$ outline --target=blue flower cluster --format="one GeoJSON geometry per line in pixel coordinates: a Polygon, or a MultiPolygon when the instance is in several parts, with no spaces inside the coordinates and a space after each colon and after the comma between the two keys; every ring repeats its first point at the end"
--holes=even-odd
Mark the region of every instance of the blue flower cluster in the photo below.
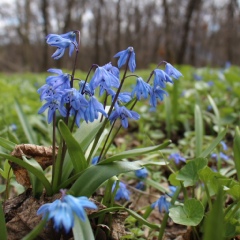
{"type": "Polygon", "coordinates": [[[97,206],[86,197],[74,197],[70,195],[66,195],[66,191],[61,189],[62,195],[61,199],[58,199],[51,203],[47,203],[43,205],[38,209],[37,214],[43,216],[43,218],[47,217],[47,220],[53,219],[54,225],[55,230],[59,231],[63,226],[64,229],[67,234],[74,225],[74,215],[75,215],[84,222],[86,219],[86,214],[84,208],[95,209],[97,209],[97,206]]]}
{"type": "MultiPolygon", "coordinates": [[[[163,61],[165,65],[165,70],[155,69],[150,76],[154,75],[153,83],[152,87],[149,83],[151,76],[146,83],[142,78],[137,76],[136,81],[136,85],[131,92],[120,92],[121,88],[119,69],[126,64],[131,72],[134,72],[136,68],[135,54],[133,46],[126,49],[117,53],[114,57],[118,58],[118,68],[109,63],[103,66],[97,66],[94,74],[88,83],[87,80],[79,82],[79,89],[73,87],[74,76],[67,73],[63,73],[61,69],[49,69],[48,71],[56,75],[47,77],[46,84],[39,88],[40,100],[47,102],[39,109],[38,113],[42,113],[48,109],[48,124],[53,121],[54,114],[58,111],[62,117],[74,116],[76,124],[79,128],[81,120],[88,122],[92,122],[99,118],[99,114],[105,116],[112,123],[119,119],[123,127],[127,128],[129,119],[139,120],[140,116],[135,111],[127,109],[126,104],[136,96],[136,101],[142,99],[149,99],[150,106],[155,110],[158,98],[161,102],[167,93],[164,89],[167,82],[174,83],[171,77],[178,79],[182,74],[170,64],[163,61]],[[109,114],[105,110],[105,108],[95,95],[97,88],[100,96],[104,94],[111,97],[113,106],[109,114]]],[[[78,45],[76,38],[76,31],[72,31],[67,33],[59,35],[55,34],[49,34],[46,38],[47,44],[58,49],[53,53],[52,58],[57,59],[61,58],[64,54],[65,50],[69,47],[69,56],[72,56],[74,50],[78,51],[78,45]]]]}
{"type": "Polygon", "coordinates": [[[171,205],[172,204],[168,201],[167,200],[165,195],[162,195],[157,201],[152,204],[151,203],[151,208],[155,209],[153,208],[158,207],[159,212],[161,213],[165,212],[169,212],[169,208],[171,205]]]}

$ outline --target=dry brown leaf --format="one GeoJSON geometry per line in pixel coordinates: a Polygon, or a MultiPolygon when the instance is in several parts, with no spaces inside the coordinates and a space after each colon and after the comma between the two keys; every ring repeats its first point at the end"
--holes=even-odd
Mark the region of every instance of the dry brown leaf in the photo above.
{"type": "MultiPolygon", "coordinates": [[[[43,170],[47,168],[48,166],[52,165],[52,147],[48,147],[31,144],[19,144],[21,145],[16,145],[14,149],[11,154],[13,156],[22,160],[22,156],[24,156],[27,158],[32,158],[36,160],[43,169],[43,170]]],[[[27,188],[30,187],[30,178],[29,178],[27,170],[15,163],[11,162],[10,163],[10,164],[16,177],[16,179],[19,183],[27,188]]],[[[57,155],[58,149],[57,147],[55,150],[55,154],[57,155]]]]}

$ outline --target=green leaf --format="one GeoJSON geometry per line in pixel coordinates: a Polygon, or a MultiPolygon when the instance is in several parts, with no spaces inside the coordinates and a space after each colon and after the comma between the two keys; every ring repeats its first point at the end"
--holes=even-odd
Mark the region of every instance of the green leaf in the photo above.
{"type": "Polygon", "coordinates": [[[224,236],[225,230],[224,232],[225,225],[224,227],[224,222],[223,203],[223,191],[220,186],[217,196],[217,198],[214,203],[212,209],[206,218],[204,222],[204,229],[203,234],[204,232],[203,240],[211,240],[216,239],[221,240],[225,239],[224,236]]]}
{"type": "Polygon", "coordinates": [[[104,122],[100,122],[96,120],[95,121],[91,123],[92,122],[87,123],[85,122],[81,123],[81,127],[78,129],[76,131],[73,135],[74,137],[78,142],[80,144],[83,151],[87,151],[86,150],[90,144],[94,139],[98,131],[101,127],[103,123],[104,122]]]}
{"type": "Polygon", "coordinates": [[[26,116],[23,111],[21,106],[17,100],[15,98],[15,107],[20,121],[23,128],[23,130],[29,143],[33,144],[37,144],[37,141],[34,134],[33,134],[34,132],[32,128],[31,127],[30,123],[28,121],[26,116]]]}
{"type": "Polygon", "coordinates": [[[216,147],[225,136],[227,131],[227,129],[224,129],[217,137],[215,140],[213,140],[209,147],[202,152],[199,156],[199,157],[203,157],[204,158],[208,156],[216,147]]]}
{"type": "Polygon", "coordinates": [[[236,166],[238,180],[240,181],[240,132],[238,127],[236,127],[235,131],[234,142],[233,146],[234,158],[235,168],[236,166]]]}
{"type": "Polygon", "coordinates": [[[196,226],[200,223],[203,218],[204,214],[204,208],[202,204],[199,200],[195,199],[190,199],[186,200],[183,206],[176,206],[169,209],[169,215],[175,223],[188,226],[196,226]]]}
{"type": "Polygon", "coordinates": [[[213,110],[216,117],[216,121],[215,124],[216,124],[218,128],[218,132],[220,132],[221,128],[221,120],[220,116],[219,111],[215,102],[211,96],[209,95],[207,96],[209,101],[211,105],[213,110]]]}
{"type": "Polygon", "coordinates": [[[74,227],[72,228],[73,232],[74,240],[95,240],[95,238],[93,234],[92,228],[89,221],[87,215],[86,217],[86,221],[83,221],[80,219],[74,214],[74,227]]]}
{"type": "Polygon", "coordinates": [[[122,152],[117,154],[102,161],[98,164],[104,164],[119,160],[126,158],[137,156],[144,154],[145,154],[156,151],[166,148],[171,142],[170,140],[169,140],[160,145],[143,148],[134,149],[122,152]]]}
{"type": "Polygon", "coordinates": [[[176,178],[178,174],[178,171],[173,173],[169,176],[169,179],[168,179],[171,185],[176,186],[181,186],[181,182],[178,180],[176,178]]]}
{"type": "Polygon", "coordinates": [[[13,173],[13,172],[9,163],[8,160],[5,160],[4,165],[2,170],[0,167],[0,174],[1,174],[3,178],[8,179],[12,177],[13,173]]]}
{"type": "Polygon", "coordinates": [[[28,163],[24,162],[24,161],[14,157],[8,154],[7,154],[0,152],[0,156],[1,156],[19,165],[27,170],[36,176],[41,182],[44,186],[46,190],[48,196],[52,194],[52,189],[50,184],[46,177],[44,175],[42,171],[40,171],[34,167],[32,166],[28,163]]]}
{"type": "MultiPolygon", "coordinates": [[[[29,171],[29,175],[32,186],[33,192],[33,196],[37,198],[41,196],[43,191],[43,186],[40,179],[35,176],[35,175],[30,172],[29,171]]],[[[44,172],[42,168],[39,164],[35,159],[28,159],[24,156],[23,155],[23,160],[30,165],[36,169],[44,175],[44,172]]]]}
{"type": "Polygon", "coordinates": [[[194,186],[199,179],[198,172],[200,170],[203,168],[207,165],[207,159],[205,158],[197,158],[195,159],[190,161],[183,167],[182,167],[177,175],[176,179],[179,180],[183,181],[184,186],[186,187],[190,186],[194,186]]]}
{"type": "Polygon", "coordinates": [[[1,137],[0,138],[0,146],[1,146],[6,149],[10,151],[13,151],[14,147],[15,149],[16,144],[12,142],[1,137]]]}
{"type": "Polygon", "coordinates": [[[59,129],[62,136],[66,142],[68,149],[69,154],[71,158],[74,168],[76,172],[80,172],[85,169],[87,168],[87,162],[84,155],[82,148],[72,135],[72,134],[66,125],[61,119],[58,124],[59,129]]]}
{"type": "Polygon", "coordinates": [[[224,186],[230,187],[234,185],[235,184],[233,180],[224,176],[217,172],[215,172],[210,168],[207,166],[206,166],[198,172],[198,175],[200,179],[201,180],[206,184],[207,184],[210,191],[210,195],[213,195],[217,193],[218,191],[219,185],[224,186]]]}
{"type": "Polygon", "coordinates": [[[72,186],[69,191],[70,194],[77,196],[85,196],[90,197],[96,190],[100,185],[110,178],[114,176],[119,174],[137,170],[143,167],[139,164],[134,162],[111,162],[113,163],[103,164],[96,164],[98,165],[88,167],[75,182],[72,186]]]}
{"type": "Polygon", "coordinates": [[[240,184],[239,184],[232,186],[228,191],[227,189],[227,193],[233,196],[233,198],[235,198],[238,202],[240,199],[240,184]]]}
{"type": "Polygon", "coordinates": [[[169,192],[169,190],[164,188],[165,187],[162,187],[159,183],[155,181],[150,178],[148,178],[145,180],[146,184],[147,184],[153,187],[163,193],[165,193],[169,192]]]}
{"type": "Polygon", "coordinates": [[[203,123],[201,110],[199,106],[197,105],[195,105],[195,110],[194,114],[195,122],[195,131],[196,147],[196,157],[197,157],[201,154],[202,150],[203,138],[203,123]]]}
{"type": "Polygon", "coordinates": [[[0,226],[1,240],[7,240],[7,231],[6,227],[5,218],[2,206],[2,204],[0,201],[0,226]]]}
{"type": "Polygon", "coordinates": [[[109,213],[111,213],[117,211],[125,211],[127,212],[133,217],[137,220],[139,221],[139,223],[147,226],[152,229],[160,230],[160,226],[155,224],[153,224],[149,222],[137,213],[134,211],[133,211],[130,209],[120,206],[113,206],[115,207],[110,207],[99,211],[90,215],[90,218],[97,218],[104,214],[109,213]]]}

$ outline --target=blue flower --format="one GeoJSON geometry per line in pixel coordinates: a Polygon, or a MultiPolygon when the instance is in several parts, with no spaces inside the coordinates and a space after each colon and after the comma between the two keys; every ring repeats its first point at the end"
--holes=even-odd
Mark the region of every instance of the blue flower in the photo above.
{"type": "Polygon", "coordinates": [[[70,88],[70,84],[69,77],[71,75],[63,73],[62,70],[58,69],[49,69],[48,72],[59,74],[56,76],[50,76],[46,78],[46,83],[51,86],[53,86],[54,89],[58,88],[62,89],[61,90],[70,88]]]}
{"type": "Polygon", "coordinates": [[[60,114],[64,117],[66,117],[67,113],[66,109],[60,107],[60,100],[61,96],[60,94],[56,94],[50,97],[46,97],[45,99],[47,102],[39,109],[38,113],[40,114],[44,112],[48,107],[48,123],[51,123],[53,119],[53,116],[57,109],[59,110],[60,114]]]}
{"type": "MultiPolygon", "coordinates": [[[[111,88],[112,87],[118,88],[120,84],[118,78],[110,72],[109,72],[103,67],[98,67],[95,72],[94,75],[89,84],[91,89],[96,89],[99,85],[102,89],[103,90],[107,90],[111,88]]],[[[100,91],[100,95],[102,95],[102,91],[100,91]]]]}
{"type": "Polygon", "coordinates": [[[201,81],[202,80],[202,76],[199,75],[195,73],[194,72],[193,77],[196,81],[201,81]]]}
{"type": "Polygon", "coordinates": [[[53,221],[55,230],[58,231],[63,227],[64,229],[67,234],[74,225],[74,215],[75,215],[84,222],[86,219],[86,214],[84,208],[97,209],[97,206],[86,197],[74,197],[70,195],[66,195],[64,190],[62,190],[62,195],[61,199],[57,199],[52,203],[48,203],[43,205],[38,209],[37,214],[38,215],[43,215],[43,219],[47,216],[48,216],[47,220],[48,220],[52,219],[53,221]]]}
{"type": "Polygon", "coordinates": [[[132,97],[136,94],[137,99],[140,100],[142,98],[147,99],[149,94],[150,94],[151,90],[151,86],[147,83],[140,77],[138,77],[137,80],[136,84],[133,90],[131,95],[132,97]]]}
{"type": "Polygon", "coordinates": [[[66,89],[63,94],[61,100],[61,108],[65,103],[69,103],[71,107],[75,110],[79,110],[82,107],[86,107],[88,106],[88,102],[81,93],[74,88],[70,88],[72,89],[66,89]]]}
{"type": "Polygon", "coordinates": [[[121,68],[127,61],[127,59],[128,61],[128,66],[130,71],[133,72],[134,72],[136,67],[135,56],[134,48],[133,47],[129,47],[125,50],[121,51],[114,55],[114,57],[119,57],[118,64],[118,68],[121,68]],[[129,57],[129,53],[130,54],[130,58],[129,57]],[[128,60],[128,57],[129,59],[130,60],[128,60]]]}
{"type": "Polygon", "coordinates": [[[77,46],[76,39],[76,35],[74,32],[70,32],[65,34],[60,35],[54,34],[50,34],[46,37],[47,41],[47,45],[48,44],[51,46],[57,47],[57,49],[52,56],[52,58],[54,58],[56,60],[60,58],[64,55],[65,49],[69,47],[69,56],[71,56],[74,50],[77,46]]]}
{"type": "Polygon", "coordinates": [[[56,92],[54,88],[53,87],[53,86],[46,84],[44,85],[37,90],[37,93],[40,94],[40,99],[42,102],[45,98],[49,97],[52,97],[56,92]]]}
{"type": "Polygon", "coordinates": [[[109,119],[111,123],[115,121],[116,119],[120,118],[122,126],[125,128],[129,127],[128,126],[128,118],[131,118],[137,120],[140,118],[139,114],[133,111],[127,109],[127,108],[123,106],[119,107],[116,103],[115,108],[115,109],[111,114],[109,118],[109,119]]]}
{"type": "Polygon", "coordinates": [[[208,81],[207,83],[209,87],[212,87],[214,84],[214,82],[212,81],[208,81]]]}
{"type": "Polygon", "coordinates": [[[167,73],[162,70],[158,69],[156,69],[152,72],[154,72],[154,81],[153,79],[154,88],[156,88],[158,86],[162,87],[160,88],[165,88],[166,86],[166,84],[164,83],[168,82],[173,83],[172,79],[171,78],[167,73]]]}
{"type": "Polygon", "coordinates": [[[144,167],[140,169],[135,171],[135,175],[139,178],[147,178],[148,174],[148,172],[146,168],[144,167]]]}
{"type": "Polygon", "coordinates": [[[177,165],[178,164],[181,162],[179,161],[186,162],[186,159],[183,157],[178,153],[173,153],[171,154],[170,154],[168,159],[173,159],[177,165]]]}
{"type": "Polygon", "coordinates": [[[152,106],[154,108],[156,108],[157,104],[157,99],[160,99],[158,100],[163,101],[164,97],[164,95],[168,96],[168,93],[162,89],[161,88],[160,86],[155,86],[157,87],[153,87],[151,90],[149,103],[151,107],[152,106]]]}
{"type": "MultiPolygon", "coordinates": [[[[114,199],[117,201],[121,200],[120,199],[129,201],[130,199],[130,193],[125,184],[121,182],[119,182],[118,188],[114,199]]],[[[116,182],[115,181],[112,187],[112,192],[114,191],[116,186],[116,182]]]]}
{"type": "Polygon", "coordinates": [[[109,63],[104,65],[103,68],[105,68],[105,69],[116,77],[119,78],[120,74],[120,72],[118,68],[114,66],[112,66],[111,62],[109,63]]]}
{"type": "Polygon", "coordinates": [[[174,186],[169,186],[170,193],[169,191],[168,195],[170,196],[173,196],[177,188],[174,186]]]}
{"type": "Polygon", "coordinates": [[[228,150],[228,147],[224,141],[221,141],[220,144],[221,144],[224,151],[228,150]]]}
{"type": "MultiPolygon", "coordinates": [[[[118,96],[118,101],[123,102],[121,103],[126,103],[130,101],[132,99],[131,97],[131,93],[127,92],[120,92],[118,96]]],[[[113,90],[111,94],[112,98],[112,102],[113,101],[116,94],[113,90]]]]}
{"type": "MultiPolygon", "coordinates": [[[[222,152],[220,152],[219,155],[220,158],[226,161],[230,160],[229,159],[229,156],[228,156],[222,152]]],[[[217,160],[218,160],[218,154],[214,153],[212,155],[211,153],[211,158],[213,158],[217,160]]]]}
{"type": "Polygon", "coordinates": [[[79,92],[83,94],[88,94],[86,95],[93,96],[94,94],[94,89],[92,89],[92,86],[88,83],[84,81],[80,81],[79,84],[79,92]]]}
{"type": "Polygon", "coordinates": [[[17,129],[17,125],[13,123],[13,124],[10,125],[9,128],[11,131],[16,131],[17,129]]]}
{"type": "Polygon", "coordinates": [[[173,77],[173,78],[177,79],[182,76],[183,76],[180,71],[179,71],[175,68],[169,63],[168,62],[165,66],[165,71],[168,75],[173,77]]]}
{"type": "Polygon", "coordinates": [[[166,200],[166,196],[161,196],[157,201],[152,204],[151,203],[151,208],[155,208],[157,206],[160,213],[165,212],[169,212],[169,208],[171,205],[171,203],[166,200]]]}
{"type": "Polygon", "coordinates": [[[98,163],[99,157],[100,156],[96,156],[94,158],[93,156],[91,163],[93,164],[91,165],[96,165],[98,163]]]}
{"type": "Polygon", "coordinates": [[[135,187],[136,189],[144,191],[146,188],[146,186],[144,182],[141,181],[137,183],[135,187]]]}
{"type": "Polygon", "coordinates": [[[103,107],[102,103],[100,103],[93,95],[89,100],[88,105],[84,113],[84,118],[87,123],[88,121],[92,122],[96,119],[98,119],[98,114],[99,112],[103,114],[106,118],[107,116],[107,115],[103,107]]]}

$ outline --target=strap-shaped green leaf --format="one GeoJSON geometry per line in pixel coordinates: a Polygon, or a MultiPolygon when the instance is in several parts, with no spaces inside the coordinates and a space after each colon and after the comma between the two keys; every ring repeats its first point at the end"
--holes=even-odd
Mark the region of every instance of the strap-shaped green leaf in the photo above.
{"type": "Polygon", "coordinates": [[[100,165],[108,163],[126,158],[137,156],[144,154],[145,154],[156,151],[163,149],[168,146],[171,142],[169,139],[168,141],[167,141],[160,145],[143,148],[134,149],[122,152],[115,155],[104,160],[99,163],[100,165]]]}
{"type": "Polygon", "coordinates": [[[59,129],[61,134],[63,138],[66,142],[68,149],[69,154],[71,158],[74,168],[76,172],[79,172],[87,168],[87,162],[81,147],[74,137],[73,138],[72,134],[69,129],[66,125],[61,119],[58,124],[59,129]]]}
{"type": "Polygon", "coordinates": [[[109,164],[91,166],[85,170],[72,186],[69,191],[70,194],[77,196],[85,196],[90,197],[96,190],[100,185],[113,176],[117,175],[131,171],[134,171],[139,169],[143,167],[139,164],[134,162],[111,162],[113,163],[107,163],[109,164]]]}
{"type": "Polygon", "coordinates": [[[8,140],[1,137],[0,138],[0,146],[10,151],[13,151],[14,147],[15,149],[16,144],[8,140]]]}
{"type": "Polygon", "coordinates": [[[74,240],[95,240],[95,238],[93,234],[92,228],[90,224],[89,220],[86,215],[86,219],[87,220],[83,221],[80,219],[75,215],[74,216],[74,227],[72,228],[74,237],[74,240]]]}
{"type": "Polygon", "coordinates": [[[238,127],[236,127],[234,139],[233,151],[234,153],[234,161],[237,172],[237,176],[239,181],[240,181],[240,132],[238,127]]]}
{"type": "Polygon", "coordinates": [[[115,206],[117,207],[112,207],[101,210],[96,213],[91,214],[90,217],[91,218],[96,218],[102,215],[102,214],[111,213],[117,211],[124,211],[128,212],[128,213],[142,224],[143,224],[153,229],[159,230],[160,228],[160,226],[155,224],[153,224],[149,222],[140,215],[134,211],[133,211],[130,209],[120,206],[115,206]]]}
{"type": "Polygon", "coordinates": [[[19,165],[27,170],[36,176],[41,182],[45,188],[48,196],[52,194],[52,189],[50,184],[46,177],[44,176],[43,172],[38,169],[37,169],[31,165],[25,162],[24,161],[14,157],[8,154],[7,154],[0,152],[0,156],[5,158],[19,165]]]}
{"type": "Polygon", "coordinates": [[[26,116],[23,111],[21,106],[17,100],[15,98],[15,107],[20,121],[23,128],[25,134],[29,143],[33,144],[37,144],[37,141],[33,131],[30,124],[29,123],[26,116]]]}
{"type": "Polygon", "coordinates": [[[203,140],[203,126],[202,113],[200,107],[197,105],[195,105],[194,117],[195,119],[195,131],[196,147],[196,157],[197,157],[201,154],[202,150],[203,140]]]}
{"type": "Polygon", "coordinates": [[[224,129],[217,137],[215,140],[213,140],[209,147],[202,152],[199,156],[200,157],[206,158],[215,148],[220,142],[224,137],[226,135],[227,129],[224,129]]]}

